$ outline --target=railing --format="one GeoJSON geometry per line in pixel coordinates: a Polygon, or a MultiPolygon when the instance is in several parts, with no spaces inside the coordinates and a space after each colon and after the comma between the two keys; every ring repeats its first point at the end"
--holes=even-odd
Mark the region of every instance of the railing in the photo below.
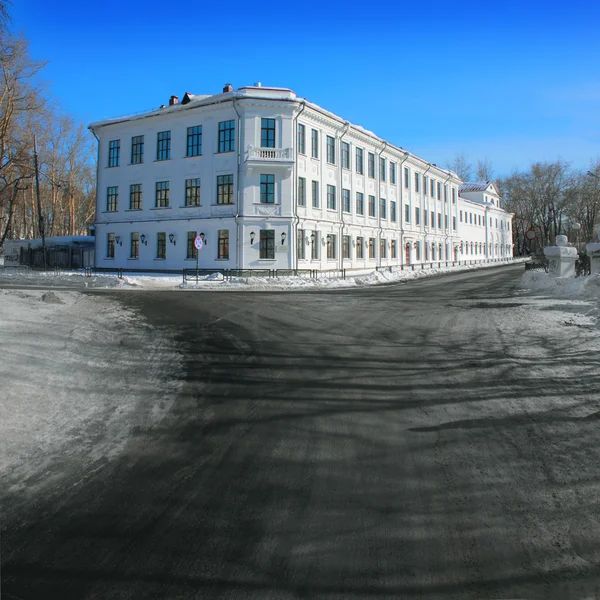
{"type": "Polygon", "coordinates": [[[183,269],[183,283],[190,281],[195,281],[197,284],[199,280],[203,280],[212,276],[216,274],[220,274],[225,279],[226,269],[183,269]]]}
{"type": "Polygon", "coordinates": [[[548,272],[548,264],[542,261],[533,261],[525,263],[525,270],[527,271],[548,272]]]}
{"type": "Polygon", "coordinates": [[[292,160],[292,148],[264,148],[252,146],[248,146],[248,153],[247,160],[256,160],[274,162],[288,162],[292,160]]]}

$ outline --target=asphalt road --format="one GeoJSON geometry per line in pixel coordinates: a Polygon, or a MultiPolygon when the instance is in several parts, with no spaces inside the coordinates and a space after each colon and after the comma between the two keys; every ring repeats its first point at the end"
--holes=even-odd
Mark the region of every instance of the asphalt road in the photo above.
{"type": "Polygon", "coordinates": [[[367,289],[301,293],[115,293],[113,297],[141,311],[152,324],[175,332],[185,356],[186,383],[168,417],[155,429],[134,432],[124,454],[88,476],[84,484],[41,499],[2,523],[2,599],[209,599],[486,598],[600,598],[600,397],[600,357],[583,352],[594,331],[579,326],[553,332],[535,324],[540,311],[513,294],[523,266],[512,266],[367,289]]]}

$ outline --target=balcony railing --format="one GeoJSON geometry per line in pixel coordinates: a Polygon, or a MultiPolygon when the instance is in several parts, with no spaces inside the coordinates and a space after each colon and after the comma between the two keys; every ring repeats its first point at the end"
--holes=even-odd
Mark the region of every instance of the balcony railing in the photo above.
{"type": "Polygon", "coordinates": [[[293,161],[293,155],[292,148],[264,148],[252,146],[248,146],[247,161],[259,161],[288,163],[293,161]]]}

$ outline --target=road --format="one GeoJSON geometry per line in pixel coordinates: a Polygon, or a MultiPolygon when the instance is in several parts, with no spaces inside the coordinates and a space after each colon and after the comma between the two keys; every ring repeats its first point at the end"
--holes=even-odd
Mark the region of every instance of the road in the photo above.
{"type": "Polygon", "coordinates": [[[259,599],[263,600],[377,598],[600,598],[600,419],[598,330],[581,316],[584,306],[539,304],[515,292],[522,265],[442,276],[403,284],[351,290],[299,293],[113,293],[111,297],[141,312],[152,325],[174,332],[185,361],[185,385],[161,426],[135,433],[121,455],[90,474],[83,485],[41,498],[2,522],[3,599],[259,599]]]}

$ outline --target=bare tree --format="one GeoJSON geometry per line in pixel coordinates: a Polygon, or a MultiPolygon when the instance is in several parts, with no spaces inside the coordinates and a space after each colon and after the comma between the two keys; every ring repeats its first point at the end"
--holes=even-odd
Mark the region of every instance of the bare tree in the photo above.
{"type": "Polygon", "coordinates": [[[451,161],[447,161],[446,167],[453,171],[464,181],[468,181],[471,179],[472,171],[472,165],[469,161],[467,155],[463,153],[457,153],[451,161]]]}
{"type": "Polygon", "coordinates": [[[477,160],[476,179],[479,181],[493,181],[494,172],[491,161],[486,157],[482,160],[477,160]]]}

